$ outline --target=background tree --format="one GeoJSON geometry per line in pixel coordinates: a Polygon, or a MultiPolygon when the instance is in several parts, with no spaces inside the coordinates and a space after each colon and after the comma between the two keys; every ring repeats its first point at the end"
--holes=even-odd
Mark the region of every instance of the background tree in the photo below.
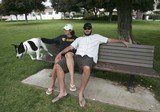
{"type": "Polygon", "coordinates": [[[131,43],[135,42],[134,41],[132,33],[132,7],[131,9],[132,4],[132,0],[125,0],[121,1],[121,0],[119,1],[117,0],[117,6],[118,22],[118,32],[119,38],[123,40],[127,40],[131,43]]]}
{"type": "Polygon", "coordinates": [[[12,14],[16,16],[17,19],[17,13],[18,15],[17,8],[15,2],[15,0],[2,0],[2,4],[3,10],[4,10],[3,15],[8,15],[12,14]]]}
{"type": "Polygon", "coordinates": [[[104,2],[102,6],[104,7],[102,8],[105,8],[107,12],[109,12],[108,18],[110,19],[108,19],[110,23],[112,21],[112,17],[113,11],[116,7],[116,1],[114,0],[104,0],[104,2]]]}
{"type": "Polygon", "coordinates": [[[4,13],[4,11],[2,5],[2,4],[0,4],[0,15],[1,17],[4,13]]]}
{"type": "Polygon", "coordinates": [[[139,17],[139,15],[137,14],[141,13],[142,14],[147,11],[152,10],[153,10],[153,8],[154,0],[134,0],[132,3],[132,9],[134,9],[137,13],[136,19],[142,19],[143,16],[139,17]]]}
{"type": "Polygon", "coordinates": [[[133,0],[132,4],[132,8],[135,10],[139,10],[143,12],[145,12],[149,10],[153,10],[153,8],[154,0],[133,0]]]}
{"type": "Polygon", "coordinates": [[[102,3],[101,0],[84,0],[80,1],[81,3],[80,2],[81,6],[79,7],[85,8],[87,14],[89,11],[92,11],[96,18],[97,16],[97,12],[98,14],[99,8],[100,8],[102,4],[100,3],[102,3]]]}
{"type": "Polygon", "coordinates": [[[27,15],[33,11],[34,10],[44,10],[45,8],[42,3],[42,1],[46,1],[44,0],[2,0],[2,4],[5,12],[5,14],[9,15],[12,14],[17,16],[19,14],[25,14],[25,19],[28,23],[27,15]]]}
{"type": "Polygon", "coordinates": [[[66,11],[67,12],[71,13],[69,12],[73,11],[77,11],[75,12],[79,11],[79,7],[75,4],[77,4],[77,0],[51,0],[52,6],[54,9],[55,10],[57,11],[55,12],[63,12],[65,16],[66,11]]]}
{"type": "Polygon", "coordinates": [[[132,32],[132,13],[133,7],[134,5],[132,4],[137,3],[140,5],[136,7],[137,11],[138,9],[141,10],[143,9],[143,11],[152,10],[153,6],[154,0],[126,0],[120,1],[122,0],[117,0],[116,2],[117,6],[118,16],[118,30],[119,38],[124,40],[128,40],[131,43],[135,43],[135,42],[132,32]]]}

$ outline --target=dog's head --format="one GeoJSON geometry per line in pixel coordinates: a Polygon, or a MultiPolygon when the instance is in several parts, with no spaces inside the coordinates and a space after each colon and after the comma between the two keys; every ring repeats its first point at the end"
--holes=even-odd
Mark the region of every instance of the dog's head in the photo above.
{"type": "Polygon", "coordinates": [[[24,52],[25,54],[25,49],[23,43],[21,41],[20,45],[11,44],[15,47],[16,53],[16,58],[20,59],[21,57],[22,59],[24,52]]]}

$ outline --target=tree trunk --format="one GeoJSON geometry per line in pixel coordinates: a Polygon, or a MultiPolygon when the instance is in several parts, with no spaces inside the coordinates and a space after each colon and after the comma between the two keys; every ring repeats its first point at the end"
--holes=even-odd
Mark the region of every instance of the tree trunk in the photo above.
{"type": "Polygon", "coordinates": [[[112,20],[112,16],[113,10],[112,8],[109,12],[109,22],[113,21],[112,20]]]}
{"type": "Polygon", "coordinates": [[[25,14],[25,19],[28,24],[28,20],[27,15],[29,14],[25,14]]]}
{"type": "Polygon", "coordinates": [[[93,10],[95,17],[98,17],[97,12],[98,14],[98,9],[95,7],[94,6],[93,10]]]}
{"type": "Polygon", "coordinates": [[[15,14],[16,18],[17,23],[18,21],[18,16],[19,15],[15,14]]]}
{"type": "Polygon", "coordinates": [[[86,8],[84,11],[84,17],[88,17],[88,10],[86,8]]]}
{"type": "Polygon", "coordinates": [[[40,20],[44,19],[42,17],[42,13],[40,13],[40,20]]]}
{"type": "Polygon", "coordinates": [[[119,37],[121,40],[125,40],[129,42],[130,43],[134,43],[132,32],[132,10],[131,6],[132,0],[121,0],[117,2],[119,3],[117,5],[118,15],[118,31],[119,37]]]}

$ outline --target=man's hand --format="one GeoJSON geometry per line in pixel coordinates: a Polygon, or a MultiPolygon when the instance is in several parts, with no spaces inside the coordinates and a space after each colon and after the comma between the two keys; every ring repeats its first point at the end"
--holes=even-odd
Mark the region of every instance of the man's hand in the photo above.
{"type": "Polygon", "coordinates": [[[55,63],[59,62],[61,60],[62,56],[61,51],[55,58],[55,63]]]}
{"type": "Polygon", "coordinates": [[[68,51],[74,49],[74,47],[72,47],[71,45],[67,47],[58,54],[55,59],[55,63],[56,63],[61,60],[63,54],[67,53],[68,51]]]}
{"type": "Polygon", "coordinates": [[[128,45],[129,43],[125,41],[122,41],[122,42],[128,49],[128,45]]]}

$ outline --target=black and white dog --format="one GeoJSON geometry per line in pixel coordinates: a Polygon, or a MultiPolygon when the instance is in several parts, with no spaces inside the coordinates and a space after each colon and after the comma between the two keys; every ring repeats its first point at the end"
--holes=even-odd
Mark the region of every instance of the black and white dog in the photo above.
{"type": "Polygon", "coordinates": [[[40,51],[41,51],[41,47],[42,48],[46,51],[47,51],[50,56],[53,56],[48,50],[46,46],[42,40],[41,38],[34,38],[30,39],[25,41],[26,42],[21,42],[20,45],[11,44],[15,46],[16,52],[16,56],[19,60],[20,57],[21,59],[23,55],[27,53],[28,54],[29,54],[32,60],[41,60],[41,59],[43,55],[40,51]],[[36,52],[36,57],[33,57],[33,53],[34,55],[36,52]]]}

